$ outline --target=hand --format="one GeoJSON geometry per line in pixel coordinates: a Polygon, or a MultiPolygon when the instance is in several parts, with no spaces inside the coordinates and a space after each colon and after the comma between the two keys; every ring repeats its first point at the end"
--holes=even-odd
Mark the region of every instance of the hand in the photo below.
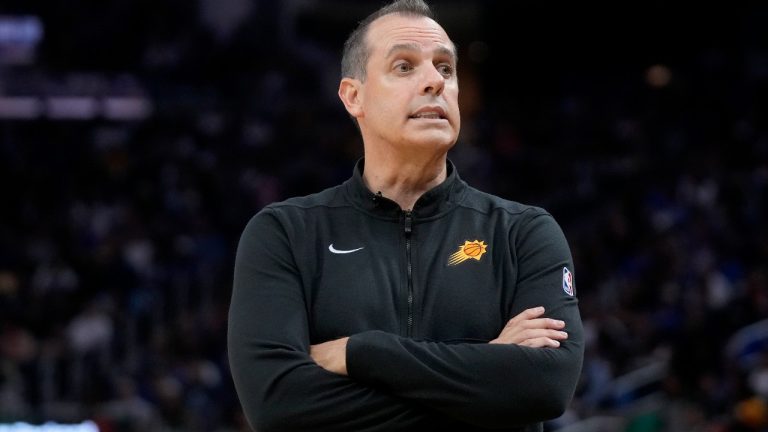
{"type": "Polygon", "coordinates": [[[344,337],[340,339],[329,341],[310,346],[310,355],[317,364],[323,368],[329,371],[340,375],[347,376],[346,357],[346,348],[349,337],[344,337]]]}
{"type": "Polygon", "coordinates": [[[534,307],[526,310],[509,320],[497,338],[489,342],[493,344],[515,344],[530,347],[560,347],[560,340],[565,340],[568,336],[566,332],[560,330],[565,327],[564,321],[546,318],[540,318],[545,311],[543,307],[534,307]]]}

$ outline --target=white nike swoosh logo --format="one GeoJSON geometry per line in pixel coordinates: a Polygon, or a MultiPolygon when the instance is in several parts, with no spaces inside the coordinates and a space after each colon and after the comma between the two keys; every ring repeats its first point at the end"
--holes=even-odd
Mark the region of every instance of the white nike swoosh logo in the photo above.
{"type": "Polygon", "coordinates": [[[339,250],[334,248],[332,243],[330,244],[328,248],[330,252],[337,254],[346,254],[355,252],[364,249],[364,247],[356,248],[358,249],[346,250],[339,250]]]}

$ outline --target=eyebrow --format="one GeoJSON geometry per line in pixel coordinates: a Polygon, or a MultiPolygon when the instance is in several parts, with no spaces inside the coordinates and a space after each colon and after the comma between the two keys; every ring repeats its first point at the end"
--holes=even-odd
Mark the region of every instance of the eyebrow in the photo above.
{"type": "MultiPolygon", "coordinates": [[[[391,47],[388,52],[386,56],[388,58],[398,51],[412,51],[421,52],[421,45],[414,43],[406,43],[404,44],[397,44],[391,47]]],[[[455,61],[457,57],[455,51],[445,46],[441,45],[433,51],[437,54],[448,56],[454,61],[455,61]]]]}

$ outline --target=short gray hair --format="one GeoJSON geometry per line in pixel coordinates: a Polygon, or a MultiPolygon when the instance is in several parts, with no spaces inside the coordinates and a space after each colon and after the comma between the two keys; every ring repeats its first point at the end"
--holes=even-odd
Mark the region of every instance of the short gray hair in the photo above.
{"type": "Polygon", "coordinates": [[[433,14],[428,4],[422,0],[397,0],[377,10],[361,21],[345,42],[343,52],[341,64],[341,74],[342,78],[350,77],[364,81],[366,76],[366,67],[370,52],[367,45],[366,36],[371,23],[377,19],[386,15],[393,14],[400,14],[417,17],[421,16],[433,19],[433,14]]]}

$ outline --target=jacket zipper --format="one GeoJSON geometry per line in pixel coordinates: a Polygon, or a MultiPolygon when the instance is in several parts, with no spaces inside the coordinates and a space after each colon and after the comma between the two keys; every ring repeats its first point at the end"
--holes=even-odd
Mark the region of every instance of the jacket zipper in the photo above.
{"type": "Polygon", "coordinates": [[[405,244],[406,250],[407,272],[407,286],[408,290],[407,301],[407,337],[412,337],[413,315],[413,293],[412,270],[411,247],[412,219],[412,211],[404,211],[404,218],[405,244]]]}

